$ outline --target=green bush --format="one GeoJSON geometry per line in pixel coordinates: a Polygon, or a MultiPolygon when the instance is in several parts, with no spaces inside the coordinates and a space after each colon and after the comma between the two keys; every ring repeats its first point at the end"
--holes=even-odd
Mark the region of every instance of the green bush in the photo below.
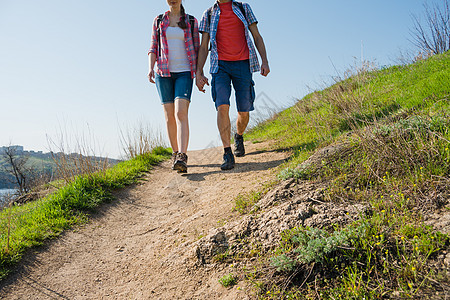
{"type": "Polygon", "coordinates": [[[233,286],[237,284],[237,278],[232,274],[228,274],[219,279],[220,284],[225,287],[229,287],[233,286]]]}

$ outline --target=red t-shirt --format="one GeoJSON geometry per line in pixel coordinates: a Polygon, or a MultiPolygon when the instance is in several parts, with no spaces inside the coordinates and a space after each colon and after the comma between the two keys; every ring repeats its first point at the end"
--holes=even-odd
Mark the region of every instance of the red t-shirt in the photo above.
{"type": "Polygon", "coordinates": [[[230,61],[249,60],[249,50],[245,34],[245,27],[243,23],[235,14],[232,9],[232,1],[226,2],[228,3],[219,4],[220,8],[220,15],[216,37],[219,60],[230,61]]]}

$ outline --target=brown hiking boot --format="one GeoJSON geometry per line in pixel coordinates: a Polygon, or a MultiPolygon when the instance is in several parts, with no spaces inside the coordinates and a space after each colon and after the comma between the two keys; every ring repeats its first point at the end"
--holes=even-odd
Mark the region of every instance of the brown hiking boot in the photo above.
{"type": "Polygon", "coordinates": [[[173,154],[172,152],[171,162],[171,166],[172,170],[175,170],[174,166],[175,164],[178,153],[179,152],[174,152],[173,154]]]}
{"type": "Polygon", "coordinates": [[[188,156],[184,153],[178,153],[176,160],[174,164],[174,170],[177,170],[179,174],[180,173],[187,173],[187,166],[188,156]]]}

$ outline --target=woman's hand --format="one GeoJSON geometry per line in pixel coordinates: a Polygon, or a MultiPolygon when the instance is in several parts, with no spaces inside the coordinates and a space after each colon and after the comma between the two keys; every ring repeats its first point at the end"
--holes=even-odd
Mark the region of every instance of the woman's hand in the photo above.
{"type": "Polygon", "coordinates": [[[155,74],[154,70],[151,70],[147,76],[150,82],[154,84],[155,82],[154,77],[155,79],[155,74]]]}
{"type": "Polygon", "coordinates": [[[203,75],[199,74],[197,74],[196,79],[196,86],[198,87],[199,91],[205,93],[205,89],[204,88],[205,84],[209,86],[208,78],[203,75]]]}

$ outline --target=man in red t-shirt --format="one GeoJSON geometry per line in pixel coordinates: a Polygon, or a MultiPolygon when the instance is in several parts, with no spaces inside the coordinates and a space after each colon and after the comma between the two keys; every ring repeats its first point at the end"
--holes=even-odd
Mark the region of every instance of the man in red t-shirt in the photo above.
{"type": "Polygon", "coordinates": [[[251,73],[260,71],[261,75],[267,76],[270,71],[264,41],[258,30],[256,18],[253,13],[250,5],[232,0],[217,0],[215,4],[204,13],[199,29],[202,34],[202,41],[199,51],[196,78],[196,84],[200,91],[205,92],[204,85],[209,85],[208,79],[204,75],[203,70],[208,54],[208,48],[211,41],[211,52],[212,96],[218,113],[217,122],[224,149],[223,162],[221,166],[222,171],[234,168],[235,160],[231,148],[231,127],[229,113],[231,90],[231,82],[234,87],[238,112],[237,129],[235,136],[235,155],[239,157],[245,155],[243,134],[249,122],[249,112],[254,110],[253,103],[255,99],[254,83],[251,73]],[[262,60],[261,68],[249,33],[250,32],[262,60]]]}

